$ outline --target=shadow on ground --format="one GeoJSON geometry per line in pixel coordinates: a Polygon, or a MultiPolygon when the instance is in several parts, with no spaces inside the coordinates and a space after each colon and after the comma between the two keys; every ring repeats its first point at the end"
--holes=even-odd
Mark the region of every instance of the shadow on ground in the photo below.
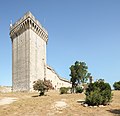
{"type": "Polygon", "coordinates": [[[34,97],[39,97],[39,95],[33,95],[35,96],[31,96],[34,97]]]}
{"type": "Polygon", "coordinates": [[[108,112],[115,114],[119,114],[120,116],[120,109],[113,109],[109,110],[106,111],[110,111],[108,112]]]}
{"type": "Polygon", "coordinates": [[[37,97],[46,96],[50,96],[48,95],[44,94],[46,95],[34,95],[31,97],[37,97]]]}

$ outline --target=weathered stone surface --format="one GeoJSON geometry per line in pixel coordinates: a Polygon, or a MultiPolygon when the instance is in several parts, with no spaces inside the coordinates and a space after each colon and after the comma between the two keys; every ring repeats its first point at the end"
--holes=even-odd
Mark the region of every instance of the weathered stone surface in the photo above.
{"type": "Polygon", "coordinates": [[[13,25],[10,28],[10,35],[12,43],[12,87],[13,91],[32,91],[33,89],[33,82],[39,79],[43,79],[46,78],[47,80],[51,80],[52,83],[55,89],[57,89],[61,87],[61,86],[65,86],[66,87],[71,86],[70,82],[66,80],[59,77],[52,68],[46,65],[46,46],[48,39],[48,34],[47,32],[42,26],[35,18],[30,12],[28,12],[19,20],[13,25]]]}
{"type": "Polygon", "coordinates": [[[93,108],[93,106],[88,106],[91,108],[93,108]]]}
{"type": "Polygon", "coordinates": [[[101,105],[98,106],[101,107],[105,107],[107,106],[101,105]]]}
{"type": "Polygon", "coordinates": [[[83,104],[84,107],[88,107],[88,104],[83,104]]]}
{"type": "Polygon", "coordinates": [[[99,106],[94,106],[92,107],[97,108],[99,106]]]}
{"type": "Polygon", "coordinates": [[[63,78],[62,78],[56,73],[54,69],[53,69],[49,66],[47,65],[46,75],[46,79],[51,81],[53,86],[56,90],[59,90],[61,86],[62,87],[71,87],[71,83],[67,80],[63,78]]]}

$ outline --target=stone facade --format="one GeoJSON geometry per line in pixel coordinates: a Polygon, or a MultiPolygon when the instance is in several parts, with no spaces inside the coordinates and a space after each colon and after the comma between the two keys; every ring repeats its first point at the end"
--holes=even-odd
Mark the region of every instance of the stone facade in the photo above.
{"type": "Polygon", "coordinates": [[[12,43],[12,87],[13,91],[32,91],[33,89],[33,82],[39,79],[43,79],[45,78],[51,80],[55,88],[59,88],[60,86],[57,81],[60,81],[61,84],[63,80],[65,86],[70,85],[69,81],[65,81],[64,79],[62,80],[57,74],[56,77],[57,79],[54,80],[55,74],[51,68],[48,68],[47,64],[46,63],[46,46],[48,39],[48,34],[47,32],[42,26],[29,11],[24,16],[13,25],[10,26],[10,35],[12,43]],[[53,79],[50,79],[51,78],[53,79]]]}
{"type": "Polygon", "coordinates": [[[71,87],[71,83],[66,79],[62,78],[58,75],[54,69],[47,65],[46,75],[46,79],[51,81],[53,86],[55,89],[55,90],[59,90],[61,86],[62,87],[71,87]]]}

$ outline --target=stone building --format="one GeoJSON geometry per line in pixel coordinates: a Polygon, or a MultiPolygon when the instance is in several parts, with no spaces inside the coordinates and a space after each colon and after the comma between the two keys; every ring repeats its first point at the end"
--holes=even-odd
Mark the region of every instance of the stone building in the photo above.
{"type": "Polygon", "coordinates": [[[67,87],[71,86],[70,82],[67,80],[60,77],[59,76],[51,67],[47,65],[46,60],[46,46],[48,39],[48,33],[39,22],[39,21],[35,19],[35,17],[30,13],[32,12],[27,12],[23,17],[14,24],[12,25],[10,25],[10,35],[12,43],[12,87],[13,91],[32,91],[33,89],[33,82],[39,79],[42,79],[46,78],[46,79],[51,81],[55,89],[58,89],[63,86],[66,87],[67,87]]]}

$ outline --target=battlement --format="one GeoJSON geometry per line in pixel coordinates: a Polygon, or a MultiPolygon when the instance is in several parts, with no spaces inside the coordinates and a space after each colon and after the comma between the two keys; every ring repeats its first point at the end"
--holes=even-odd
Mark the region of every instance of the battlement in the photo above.
{"type": "Polygon", "coordinates": [[[35,18],[32,14],[31,12],[27,12],[24,16],[17,21],[17,22],[10,26],[10,35],[11,39],[13,39],[25,31],[25,30],[30,29],[31,29],[39,36],[46,42],[48,41],[48,33],[45,29],[44,26],[43,28],[39,21],[35,19],[35,18]]]}

